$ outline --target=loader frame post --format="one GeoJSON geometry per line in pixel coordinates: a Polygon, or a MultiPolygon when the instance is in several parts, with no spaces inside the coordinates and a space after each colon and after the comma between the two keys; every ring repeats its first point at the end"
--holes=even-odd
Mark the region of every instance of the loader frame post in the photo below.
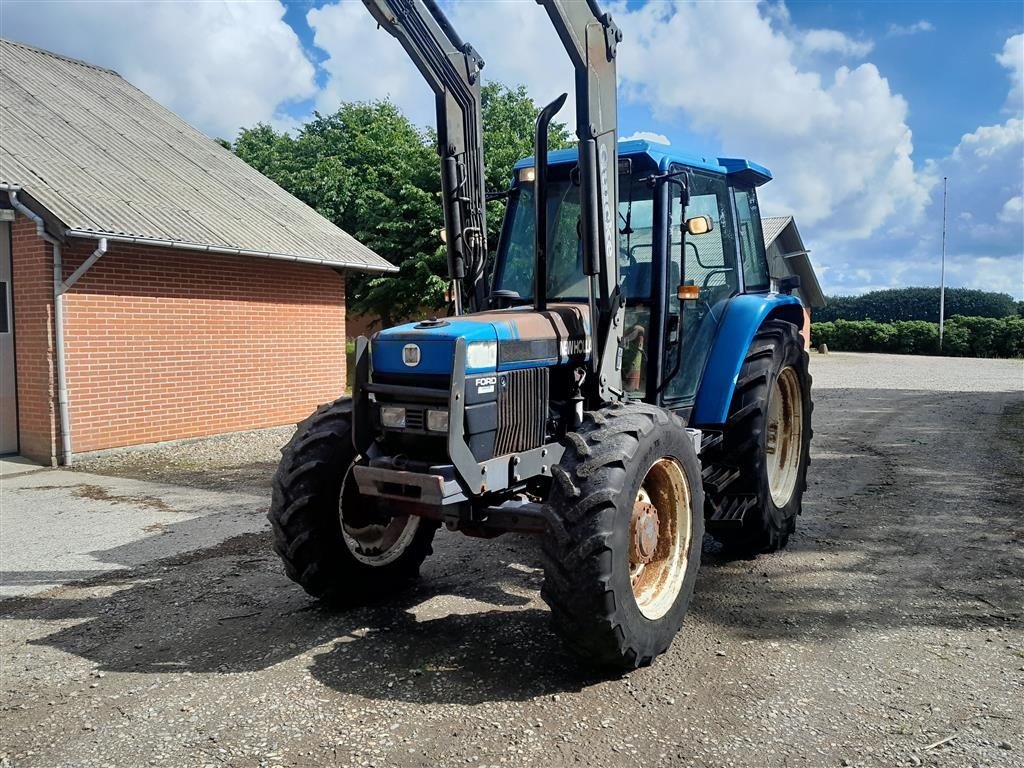
{"type": "Polygon", "coordinates": [[[591,277],[596,311],[590,318],[593,341],[593,373],[586,381],[591,408],[624,397],[621,366],[624,307],[619,285],[617,118],[616,83],[616,46],[623,36],[609,14],[601,12],[595,0],[537,0],[547,12],[572,62],[575,72],[576,118],[581,186],[581,214],[584,273],[591,277]]]}

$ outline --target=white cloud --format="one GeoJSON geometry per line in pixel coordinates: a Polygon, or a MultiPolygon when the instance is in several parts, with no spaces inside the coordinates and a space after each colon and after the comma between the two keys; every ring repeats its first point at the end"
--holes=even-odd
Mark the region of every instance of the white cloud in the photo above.
{"type": "Polygon", "coordinates": [[[970,156],[977,160],[986,160],[1007,149],[1024,143],[1024,120],[1018,117],[1008,119],[1005,123],[991,126],[980,126],[974,131],[964,135],[954,151],[953,156],[957,160],[966,159],[970,156]]]}
{"type": "Polygon", "coordinates": [[[1003,51],[995,56],[999,63],[1010,71],[1012,87],[1008,99],[1008,105],[1011,110],[1020,111],[1024,106],[1024,34],[1016,34],[1005,41],[1003,51]]]}
{"type": "Polygon", "coordinates": [[[407,116],[419,125],[434,125],[434,98],[426,83],[397,40],[378,27],[361,1],[349,0],[312,9],[307,13],[307,21],[314,33],[314,44],[329,56],[322,64],[328,75],[327,82],[316,96],[316,110],[326,114],[334,113],[342,101],[366,101],[389,99],[401,107],[407,116]]]}
{"type": "Polygon", "coordinates": [[[998,257],[979,255],[972,253],[959,253],[951,260],[947,258],[946,271],[947,285],[960,286],[988,291],[1007,293],[1020,299],[1022,294],[1022,276],[1024,276],[1024,257],[1020,254],[998,257]]]}
{"type": "MultiPolygon", "coordinates": [[[[965,135],[947,156],[927,161],[922,174],[935,181],[948,177],[948,205],[946,255],[946,283],[1009,293],[1019,298],[1024,294],[1024,184],[1024,123],[1020,107],[1003,123],[979,127],[965,135]]],[[[918,224],[906,227],[894,226],[868,243],[830,241],[827,234],[809,239],[818,253],[825,253],[836,269],[829,273],[828,289],[855,292],[868,289],[855,270],[867,264],[874,283],[938,285],[941,247],[943,191],[941,183],[934,185],[924,218],[918,224]]],[[[1011,89],[1020,87],[1014,60],[1001,61],[1010,71],[1011,89]]],[[[1003,51],[1012,50],[1014,38],[1009,38],[1003,51]]]]}
{"type": "Polygon", "coordinates": [[[642,140],[659,144],[670,145],[671,143],[668,137],[663,134],[647,131],[636,131],[628,136],[622,137],[621,141],[642,140]]]}
{"type": "Polygon", "coordinates": [[[888,26],[887,35],[891,37],[900,36],[909,36],[924,32],[929,32],[934,30],[934,26],[930,21],[922,19],[907,25],[892,23],[888,26]]]}
{"type": "MultiPolygon", "coordinates": [[[[392,99],[416,124],[433,126],[435,122],[433,95],[397,40],[377,26],[362,3],[355,0],[342,0],[310,11],[306,19],[315,33],[314,44],[329,54],[324,66],[330,78],[317,99],[317,109],[333,112],[342,100],[392,99]]],[[[487,3],[473,2],[443,3],[443,9],[455,29],[479,52],[485,63],[483,80],[524,86],[538,104],[547,103],[565,91],[570,96],[556,118],[572,127],[575,121],[572,67],[545,12],[535,3],[518,0],[493,0],[487,3]]]]}
{"type": "Polygon", "coordinates": [[[1016,195],[1005,202],[997,217],[1002,222],[1010,224],[1015,224],[1019,226],[1024,225],[1024,198],[1020,195],[1016,195]]]}
{"type": "Polygon", "coordinates": [[[801,43],[806,50],[813,53],[834,53],[855,58],[862,58],[871,52],[875,44],[869,40],[855,40],[840,31],[829,29],[811,29],[802,33],[801,43]]]}
{"type": "Polygon", "coordinates": [[[777,29],[758,5],[737,3],[719,4],[689,2],[672,5],[650,4],[632,11],[619,4],[614,13],[627,38],[619,49],[622,90],[626,98],[645,105],[664,122],[685,120],[696,130],[717,135],[726,154],[749,157],[774,169],[777,178],[763,191],[768,211],[795,213],[804,227],[827,222],[833,236],[866,237],[894,216],[911,220],[923,210],[931,181],[915,173],[906,104],[872,63],[836,69],[829,77],[799,65],[801,33],[777,29]]]}
{"type": "Polygon", "coordinates": [[[283,19],[285,7],[277,0],[255,3],[238,0],[215,0],[199,3],[160,2],[153,0],[127,0],[115,4],[84,1],[24,2],[5,0],[0,5],[0,22],[5,36],[115,70],[152,97],[211,135],[234,138],[239,128],[278,116],[284,104],[312,96],[315,91],[313,64],[306,58],[297,35],[283,19]]]}
{"type": "Polygon", "coordinates": [[[446,4],[445,9],[454,26],[479,52],[486,64],[483,73],[485,80],[525,86],[531,97],[540,105],[547,104],[564,92],[569,97],[555,119],[566,124],[573,133],[575,124],[575,97],[572,65],[544,9],[536,3],[519,0],[491,0],[487,2],[459,2],[446,4]]]}

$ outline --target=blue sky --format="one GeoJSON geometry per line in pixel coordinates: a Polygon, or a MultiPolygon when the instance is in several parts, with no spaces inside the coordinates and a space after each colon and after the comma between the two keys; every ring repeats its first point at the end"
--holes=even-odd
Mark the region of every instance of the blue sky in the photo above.
{"type": "MultiPolygon", "coordinates": [[[[948,283],[1024,294],[1024,132],[1022,94],[1024,7],[1018,2],[868,3],[846,2],[639,2],[604,2],[624,31],[619,64],[621,136],[645,132],[689,152],[749,157],[770,167],[776,179],[761,190],[763,210],[795,216],[827,293],[856,293],[880,287],[937,283],[943,175],[949,176],[948,283]]],[[[0,6],[2,35],[113,68],[208,134],[232,138],[240,127],[262,121],[293,131],[315,110],[332,111],[340,100],[391,98],[421,125],[433,119],[430,94],[396,42],[373,25],[361,3],[345,0],[162,2],[26,2],[7,0],[0,6]]],[[[484,78],[525,85],[538,103],[572,88],[569,66],[542,12],[531,0],[441,0],[454,24],[485,58],[484,78]]]]}

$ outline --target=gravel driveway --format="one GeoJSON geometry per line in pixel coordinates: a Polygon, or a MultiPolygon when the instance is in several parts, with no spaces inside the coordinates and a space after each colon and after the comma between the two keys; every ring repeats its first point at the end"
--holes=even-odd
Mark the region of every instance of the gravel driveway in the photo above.
{"type": "MultiPolygon", "coordinates": [[[[788,550],[752,561],[727,560],[709,543],[687,623],[668,652],[651,667],[619,679],[597,678],[581,670],[549,632],[535,542],[523,536],[481,541],[441,533],[418,586],[393,603],[339,614],[321,608],[282,575],[265,531],[239,535],[215,547],[145,564],[34,596],[0,602],[0,765],[27,766],[694,766],[1024,766],[1024,511],[1024,367],[1018,362],[834,354],[811,359],[816,385],[814,462],[803,516],[788,550]]],[[[266,488],[285,429],[108,456],[83,465],[88,472],[248,493],[266,488]]]]}

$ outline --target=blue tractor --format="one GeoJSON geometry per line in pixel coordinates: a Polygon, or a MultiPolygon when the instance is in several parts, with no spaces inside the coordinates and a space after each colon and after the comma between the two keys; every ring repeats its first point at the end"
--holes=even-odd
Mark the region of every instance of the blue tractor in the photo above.
{"type": "Polygon", "coordinates": [[[547,152],[548,124],[566,96],[545,107],[537,119],[534,156],[516,164],[496,255],[488,266],[480,118],[480,57],[454,31],[433,0],[363,0],[377,22],[402,43],[436,94],[448,264],[455,314],[390,328],[357,342],[352,396],[322,407],[303,423],[283,452],[270,513],[275,542],[288,574],[310,594],[336,604],[356,604],[393,593],[416,576],[439,526],[484,538],[510,531],[535,533],[541,538],[545,576],[542,592],[557,632],[590,663],[622,669],[646,665],[667,648],[683,622],[699,566],[705,529],[736,554],[748,557],[785,546],[800,511],[809,458],[811,404],[808,362],[800,332],[805,317],[791,283],[772,287],[764,251],[756,190],[772,178],[766,168],[741,159],[695,157],[641,141],[616,142],[615,56],[622,33],[593,0],[540,0],[576,68],[576,150],[547,152]]]}

